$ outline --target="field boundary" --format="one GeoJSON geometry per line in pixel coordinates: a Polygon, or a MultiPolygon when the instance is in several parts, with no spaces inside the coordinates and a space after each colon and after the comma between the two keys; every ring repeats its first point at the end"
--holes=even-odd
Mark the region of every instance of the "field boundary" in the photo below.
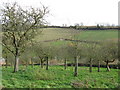
{"type": "Polygon", "coordinates": [[[59,39],[47,40],[41,42],[48,42],[61,41],[68,41],[79,42],[88,43],[92,43],[99,44],[100,42],[93,41],[81,40],[77,40],[69,39],[59,38],[59,39]]]}

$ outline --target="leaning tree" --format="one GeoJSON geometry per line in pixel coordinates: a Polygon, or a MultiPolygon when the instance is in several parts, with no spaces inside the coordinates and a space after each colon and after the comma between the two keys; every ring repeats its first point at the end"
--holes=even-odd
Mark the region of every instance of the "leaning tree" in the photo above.
{"type": "Polygon", "coordinates": [[[110,71],[109,64],[109,63],[113,63],[114,61],[118,59],[118,44],[114,42],[105,41],[107,42],[103,42],[101,45],[102,59],[106,64],[107,71],[110,71]]]}
{"type": "Polygon", "coordinates": [[[25,49],[25,47],[27,47],[30,43],[30,42],[35,36],[38,32],[36,31],[40,31],[38,29],[43,25],[44,25],[45,20],[45,16],[49,13],[48,8],[42,5],[42,7],[40,8],[34,8],[32,7],[28,9],[24,9],[16,3],[10,4],[11,3],[7,3],[5,4],[3,9],[1,9],[1,14],[2,12],[1,16],[2,28],[3,33],[2,40],[2,45],[11,52],[14,56],[15,57],[14,72],[16,72],[20,69],[18,68],[19,66],[19,58],[22,52],[23,53],[25,49]]]}

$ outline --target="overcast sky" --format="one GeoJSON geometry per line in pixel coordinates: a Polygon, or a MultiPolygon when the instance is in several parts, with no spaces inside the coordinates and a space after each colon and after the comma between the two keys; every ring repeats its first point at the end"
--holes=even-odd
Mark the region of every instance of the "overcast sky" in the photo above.
{"type": "Polygon", "coordinates": [[[70,25],[74,25],[76,23],[81,23],[81,22],[85,25],[92,25],[101,24],[105,24],[109,23],[111,25],[113,24],[118,25],[118,1],[120,1],[120,0],[0,0],[0,4],[2,4],[2,2],[13,2],[15,1],[22,6],[29,6],[38,7],[40,6],[40,2],[44,5],[49,7],[50,11],[50,14],[48,18],[47,19],[50,23],[50,25],[61,25],[65,24],[70,25]]]}

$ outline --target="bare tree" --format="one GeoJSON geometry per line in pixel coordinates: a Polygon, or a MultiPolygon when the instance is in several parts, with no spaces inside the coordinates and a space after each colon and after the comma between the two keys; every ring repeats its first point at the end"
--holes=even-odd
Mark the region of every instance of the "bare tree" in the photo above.
{"type": "Polygon", "coordinates": [[[90,59],[88,60],[90,65],[89,71],[92,72],[92,68],[93,60],[95,60],[95,55],[96,51],[95,47],[96,49],[96,44],[87,44],[84,51],[84,55],[88,58],[86,59],[90,59]]]}
{"type": "Polygon", "coordinates": [[[43,43],[38,42],[34,43],[32,47],[37,58],[38,57],[40,61],[40,65],[42,69],[43,67],[44,62],[46,62],[46,70],[48,70],[48,60],[50,56],[51,58],[52,52],[53,50],[51,49],[53,49],[52,46],[48,46],[43,43]]]}
{"type": "Polygon", "coordinates": [[[75,41],[71,42],[71,43],[68,47],[70,48],[68,50],[70,57],[74,58],[75,69],[74,70],[74,75],[75,77],[78,76],[78,60],[80,59],[82,50],[81,48],[82,48],[80,43],[75,41]]]}
{"type": "Polygon", "coordinates": [[[101,45],[96,45],[96,47],[94,49],[94,61],[96,65],[97,63],[98,67],[98,72],[100,72],[100,65],[102,61],[102,54],[101,49],[101,45]]]}
{"type": "Polygon", "coordinates": [[[102,54],[102,58],[103,60],[106,64],[107,71],[110,71],[109,64],[109,63],[113,63],[114,61],[118,59],[118,47],[117,43],[113,42],[104,42],[102,45],[101,50],[102,54]]]}
{"type": "Polygon", "coordinates": [[[43,6],[41,7],[43,8],[32,8],[31,6],[31,8],[27,10],[26,8],[26,10],[22,9],[23,8],[15,3],[11,4],[10,3],[6,3],[6,4],[2,10],[1,9],[2,13],[2,16],[1,14],[2,20],[2,28],[3,34],[2,45],[10,51],[14,56],[15,57],[14,72],[16,72],[20,69],[18,68],[19,64],[19,57],[24,51],[25,47],[27,47],[30,43],[30,42],[38,32],[36,31],[40,31],[36,29],[38,29],[43,25],[45,21],[45,17],[49,12],[47,7],[43,6]]]}
{"type": "Polygon", "coordinates": [[[57,51],[58,54],[60,58],[64,59],[64,69],[67,69],[67,60],[70,59],[70,56],[68,51],[69,49],[68,45],[65,43],[64,44],[60,46],[59,51],[57,51]]]}
{"type": "Polygon", "coordinates": [[[44,57],[44,53],[41,43],[35,42],[37,43],[35,43],[31,46],[34,53],[35,53],[35,57],[38,57],[39,59],[39,63],[41,68],[43,68],[43,63],[45,62],[44,57]]]}

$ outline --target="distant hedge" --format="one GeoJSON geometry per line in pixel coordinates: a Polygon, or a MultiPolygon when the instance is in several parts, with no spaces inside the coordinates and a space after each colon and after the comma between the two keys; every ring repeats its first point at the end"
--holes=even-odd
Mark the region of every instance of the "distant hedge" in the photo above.
{"type": "Polygon", "coordinates": [[[72,28],[78,30],[120,30],[120,27],[106,27],[108,26],[103,27],[91,26],[85,26],[81,27],[71,26],[44,26],[44,28],[72,28]]]}

